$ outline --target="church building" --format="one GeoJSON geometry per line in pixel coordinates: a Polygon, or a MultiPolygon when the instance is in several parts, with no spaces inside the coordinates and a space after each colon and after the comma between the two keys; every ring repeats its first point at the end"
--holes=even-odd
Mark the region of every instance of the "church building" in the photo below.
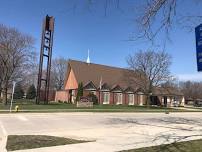
{"type": "MultiPolygon", "coordinates": [[[[124,74],[128,69],[114,67],[103,65],[91,63],[88,58],[87,62],[83,62],[74,60],[68,60],[68,67],[65,81],[64,86],[64,90],[56,91],[55,101],[63,101],[70,102],[74,103],[76,98],[78,88],[78,84],[82,82],[83,84],[83,95],[86,96],[90,93],[92,93],[96,95],[100,104],[104,104],[127,105],[142,105],[146,104],[146,97],[141,89],[131,85],[127,80],[124,74]]],[[[154,89],[152,93],[151,100],[151,104],[154,105],[168,106],[173,106],[177,103],[183,106],[184,104],[184,97],[182,93],[177,90],[173,88],[159,88],[154,89]]]]}

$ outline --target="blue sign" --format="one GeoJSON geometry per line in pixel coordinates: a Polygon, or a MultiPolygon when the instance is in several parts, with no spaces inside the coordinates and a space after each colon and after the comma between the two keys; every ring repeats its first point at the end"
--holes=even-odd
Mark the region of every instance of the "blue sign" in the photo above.
{"type": "Polygon", "coordinates": [[[197,67],[198,71],[202,71],[202,24],[201,24],[195,28],[196,43],[196,51],[197,63],[197,67]]]}

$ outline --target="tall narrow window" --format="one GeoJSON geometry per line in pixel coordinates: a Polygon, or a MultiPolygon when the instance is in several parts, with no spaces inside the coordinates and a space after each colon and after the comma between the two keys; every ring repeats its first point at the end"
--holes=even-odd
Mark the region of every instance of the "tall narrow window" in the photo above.
{"type": "Polygon", "coordinates": [[[128,104],[130,105],[134,105],[134,94],[128,94],[128,102],[129,100],[128,104]]]}
{"type": "Polygon", "coordinates": [[[103,92],[104,98],[103,104],[109,104],[110,94],[109,92],[103,92]]]}
{"type": "Polygon", "coordinates": [[[122,93],[117,93],[117,104],[122,104],[122,93]]]}

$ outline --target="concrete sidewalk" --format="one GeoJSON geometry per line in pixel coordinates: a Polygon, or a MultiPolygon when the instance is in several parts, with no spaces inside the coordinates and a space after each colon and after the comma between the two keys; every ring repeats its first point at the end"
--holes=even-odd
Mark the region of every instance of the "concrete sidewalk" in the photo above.
{"type": "Polygon", "coordinates": [[[6,152],[7,151],[6,148],[7,137],[7,133],[1,121],[0,122],[0,126],[1,130],[0,131],[1,131],[0,135],[1,133],[0,140],[0,151],[2,152],[6,152]]]}
{"type": "Polygon", "coordinates": [[[130,149],[169,143],[175,141],[179,141],[197,139],[202,138],[202,122],[201,113],[173,113],[169,114],[159,113],[85,113],[36,113],[4,114],[0,115],[0,120],[8,134],[17,134],[50,135],[62,137],[66,137],[76,139],[97,140],[93,142],[68,145],[41,148],[25,150],[19,150],[25,152],[84,152],[110,152],[130,149]]]}
{"type": "Polygon", "coordinates": [[[174,109],[180,110],[193,111],[201,111],[202,113],[202,108],[198,108],[190,107],[171,107],[174,109]]]}

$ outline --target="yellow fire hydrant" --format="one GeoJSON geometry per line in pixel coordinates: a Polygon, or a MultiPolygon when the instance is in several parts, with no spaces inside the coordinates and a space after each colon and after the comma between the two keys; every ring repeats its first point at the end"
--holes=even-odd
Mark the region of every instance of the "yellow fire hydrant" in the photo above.
{"type": "Polygon", "coordinates": [[[18,112],[19,110],[19,106],[17,104],[15,107],[15,112],[18,112]]]}

